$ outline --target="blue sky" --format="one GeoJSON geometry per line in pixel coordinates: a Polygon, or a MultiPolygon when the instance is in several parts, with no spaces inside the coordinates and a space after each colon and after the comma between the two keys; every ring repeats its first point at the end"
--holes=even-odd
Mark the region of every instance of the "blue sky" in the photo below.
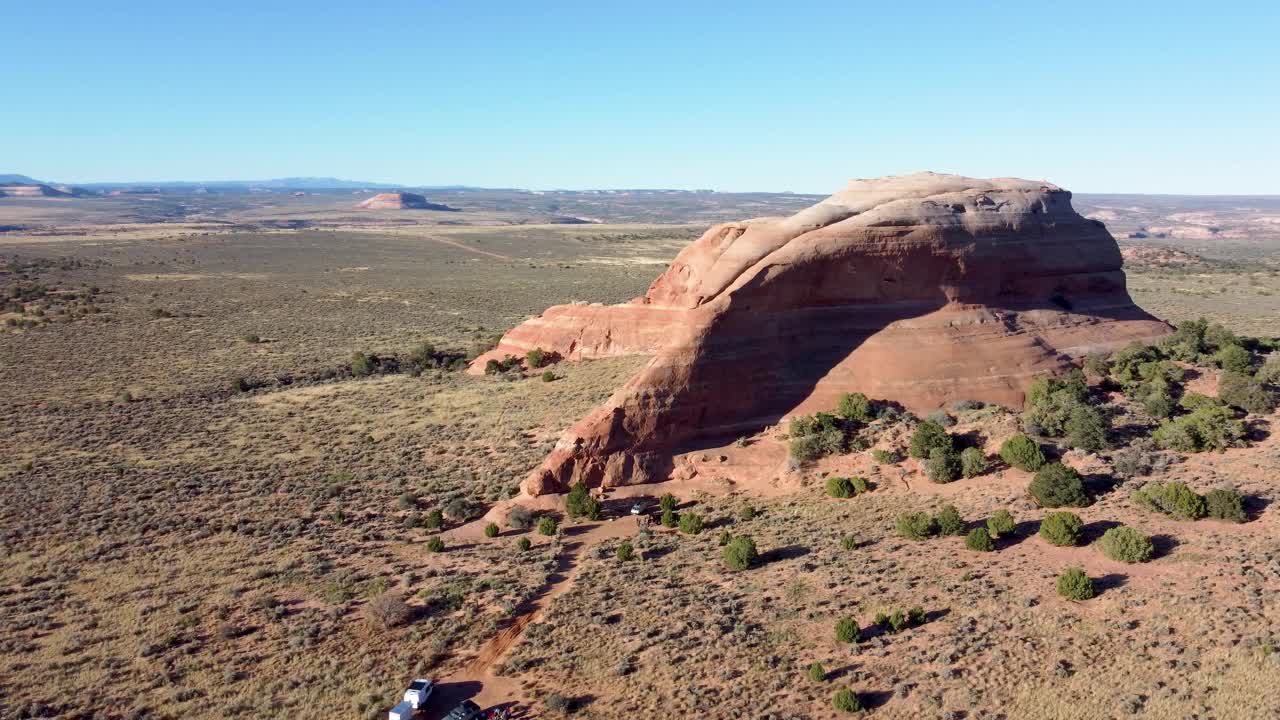
{"type": "Polygon", "coordinates": [[[1280,6],[1272,2],[901,2],[396,2],[150,2],[10,2],[0,15],[0,41],[8,68],[0,77],[0,169],[57,181],[249,179],[317,174],[386,182],[547,188],[664,187],[831,192],[850,178],[929,170],[1048,179],[1081,192],[1280,193],[1280,6]]]}

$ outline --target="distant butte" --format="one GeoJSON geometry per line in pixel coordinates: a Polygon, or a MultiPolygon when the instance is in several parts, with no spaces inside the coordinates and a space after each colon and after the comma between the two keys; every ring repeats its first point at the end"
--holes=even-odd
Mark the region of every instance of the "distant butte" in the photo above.
{"type": "Polygon", "coordinates": [[[446,205],[429,202],[423,195],[407,192],[386,192],[377,194],[358,204],[357,208],[364,209],[426,210],[445,211],[457,211],[457,209],[446,205]]]}
{"type": "Polygon", "coordinates": [[[476,360],[470,371],[482,372],[487,361],[540,348],[571,360],[646,353],[654,359],[602,406],[572,426],[522,488],[531,496],[564,491],[576,481],[593,487],[659,481],[670,475],[673,456],[703,441],[754,432],[789,415],[833,410],[841,394],[858,391],[922,413],[967,398],[1019,408],[1033,378],[1064,371],[1077,357],[1163,336],[1172,328],[1138,308],[1128,295],[1119,246],[1101,222],[1082,217],[1072,207],[1070,193],[1049,183],[1008,178],[987,180],[920,172],[906,176],[851,181],[845,189],[794,215],[715,225],[683,250],[643,296],[618,306],[559,305],[509,331],[495,349],[476,360]]]}

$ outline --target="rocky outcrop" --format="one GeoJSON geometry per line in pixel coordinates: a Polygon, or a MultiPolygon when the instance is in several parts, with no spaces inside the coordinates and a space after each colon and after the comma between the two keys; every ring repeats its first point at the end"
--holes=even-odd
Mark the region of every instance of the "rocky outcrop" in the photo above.
{"type": "Polygon", "coordinates": [[[399,210],[408,209],[446,211],[456,211],[456,208],[441,204],[429,202],[423,195],[409,192],[384,192],[375,195],[359,203],[357,207],[361,209],[392,209],[399,210]]]}
{"type": "Polygon", "coordinates": [[[1047,183],[1006,178],[989,180],[924,173],[851,182],[846,189],[793,216],[716,225],[683,251],[642,297],[620,306],[576,305],[554,307],[509,332],[473,369],[482,368],[487,359],[539,347],[571,359],[650,352],[654,359],[602,406],[572,426],[523,488],[532,495],[562,491],[577,480],[592,486],[658,481],[670,472],[672,455],[707,441],[752,431],[792,414],[834,409],[840,393],[858,391],[923,412],[968,398],[1018,407],[1032,378],[1064,370],[1075,357],[1165,335],[1171,329],[1135,306],[1127,293],[1119,248],[1102,223],[1081,217],[1072,209],[1070,193],[1047,183]]]}

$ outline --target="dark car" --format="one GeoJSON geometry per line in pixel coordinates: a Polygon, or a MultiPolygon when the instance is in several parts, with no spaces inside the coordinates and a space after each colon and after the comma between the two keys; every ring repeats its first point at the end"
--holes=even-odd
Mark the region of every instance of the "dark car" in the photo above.
{"type": "Polygon", "coordinates": [[[476,703],[470,700],[465,700],[456,706],[445,716],[444,720],[472,720],[480,715],[482,710],[476,703]]]}

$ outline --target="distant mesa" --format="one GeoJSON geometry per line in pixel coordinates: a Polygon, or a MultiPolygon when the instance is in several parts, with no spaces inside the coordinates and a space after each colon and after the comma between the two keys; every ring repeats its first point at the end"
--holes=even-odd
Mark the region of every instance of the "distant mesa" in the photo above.
{"type": "Polygon", "coordinates": [[[429,202],[423,195],[407,192],[382,192],[359,203],[357,207],[361,209],[423,210],[446,211],[457,211],[458,209],[446,205],[429,202]]]}
{"type": "Polygon", "coordinates": [[[912,175],[853,181],[843,190],[795,215],[717,224],[681,252],[643,296],[621,305],[559,305],[507,332],[495,349],[475,360],[470,372],[483,372],[486,362],[538,348],[571,360],[633,354],[651,355],[653,360],[600,407],[570,427],[522,488],[530,495],[563,492],[574,482],[603,486],[655,482],[670,476],[676,455],[756,431],[791,415],[833,410],[842,393],[859,392],[923,413],[967,398],[1020,408],[1027,386],[1037,377],[1060,373],[1081,356],[1163,336],[1172,328],[1135,306],[1127,291],[1120,250],[1102,222],[1081,217],[1071,206],[1071,193],[1045,182],[1005,178],[987,180],[920,172],[912,175]]]}
{"type": "Polygon", "coordinates": [[[92,195],[95,193],[79,188],[62,186],[53,186],[45,184],[0,184],[0,196],[17,197],[36,197],[57,198],[80,197],[92,195]]]}

